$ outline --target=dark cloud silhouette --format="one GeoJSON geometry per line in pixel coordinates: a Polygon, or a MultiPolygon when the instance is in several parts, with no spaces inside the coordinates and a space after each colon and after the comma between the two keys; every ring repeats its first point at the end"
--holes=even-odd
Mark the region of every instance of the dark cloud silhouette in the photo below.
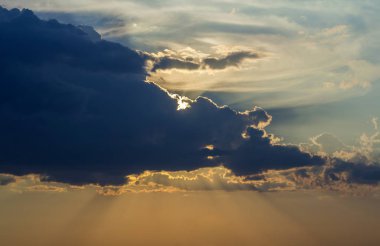
{"type": "Polygon", "coordinates": [[[209,58],[205,58],[203,61],[204,65],[212,69],[223,69],[227,67],[235,66],[235,67],[241,64],[241,62],[245,59],[256,59],[260,57],[257,53],[250,52],[244,51],[240,51],[236,52],[232,52],[221,58],[215,58],[211,57],[209,58]]]}
{"type": "Polygon", "coordinates": [[[171,54],[167,54],[159,56],[156,56],[148,53],[144,53],[145,58],[152,61],[153,65],[151,69],[152,72],[159,70],[179,69],[188,70],[208,69],[219,70],[225,69],[229,67],[237,67],[246,59],[257,59],[261,57],[258,53],[250,51],[235,51],[226,54],[220,57],[213,57],[199,58],[174,56],[171,54]]]}
{"type": "Polygon", "coordinates": [[[163,57],[161,58],[155,59],[153,69],[152,67],[151,71],[154,72],[158,70],[179,69],[192,70],[196,70],[201,68],[201,64],[188,60],[182,60],[177,58],[163,57]]]}
{"type": "Polygon", "coordinates": [[[144,61],[133,51],[118,44],[104,41],[94,42],[94,33],[88,34],[90,29],[82,27],[78,28],[72,25],[63,25],[54,20],[46,21],[41,21],[29,10],[11,10],[1,18],[5,20],[0,23],[1,33],[0,41],[2,58],[1,59],[1,70],[5,70],[14,69],[15,64],[20,65],[23,63],[29,65],[42,65],[54,63],[81,68],[86,70],[116,72],[143,72],[143,65],[144,61]]]}
{"type": "Polygon", "coordinates": [[[0,10],[0,172],[20,175],[33,173],[43,175],[44,179],[75,184],[97,183],[102,184],[123,184],[125,175],[150,170],[190,170],[202,167],[224,164],[240,175],[268,168],[286,168],[290,166],[314,165],[322,163],[319,158],[310,156],[293,147],[273,145],[263,131],[259,129],[270,122],[270,116],[263,110],[258,108],[240,114],[227,107],[219,107],[207,98],[199,97],[195,101],[187,100],[190,108],[178,111],[179,95],[172,95],[155,84],[145,82],[144,58],[134,51],[118,44],[102,40],[90,29],[61,24],[54,20],[46,21],[39,20],[30,10],[0,10]],[[241,134],[248,127],[249,140],[242,138],[241,134]],[[205,148],[206,145],[215,145],[214,149],[205,148]]]}
{"type": "Polygon", "coordinates": [[[337,159],[335,159],[333,165],[325,170],[325,174],[327,178],[331,181],[340,182],[344,182],[352,184],[362,184],[375,185],[379,184],[380,180],[380,164],[374,164],[370,165],[363,163],[353,163],[347,162],[337,159]]]}
{"type": "Polygon", "coordinates": [[[284,167],[289,168],[303,166],[305,162],[309,165],[322,165],[326,161],[320,157],[301,152],[297,146],[276,144],[271,143],[272,136],[267,134],[264,130],[257,129],[252,127],[249,127],[246,132],[246,138],[241,145],[232,151],[225,157],[227,161],[227,167],[232,169],[236,175],[247,175],[269,169],[284,169],[284,167]]]}
{"type": "MultiPolygon", "coordinates": [[[[380,164],[378,163],[373,164],[359,163],[354,163],[336,158],[330,158],[327,165],[310,167],[303,167],[296,169],[273,171],[272,173],[274,173],[282,178],[277,179],[277,182],[281,183],[285,180],[289,181],[298,187],[307,189],[314,188],[325,188],[334,190],[347,191],[351,190],[351,188],[359,188],[363,185],[371,186],[377,188],[376,186],[380,184],[380,164]]],[[[270,176],[272,172],[270,171],[263,175],[264,177],[260,176],[260,178],[264,180],[270,176]]],[[[364,189],[366,190],[370,187],[366,187],[364,189]]],[[[273,183],[277,183],[275,179],[273,183]]]]}

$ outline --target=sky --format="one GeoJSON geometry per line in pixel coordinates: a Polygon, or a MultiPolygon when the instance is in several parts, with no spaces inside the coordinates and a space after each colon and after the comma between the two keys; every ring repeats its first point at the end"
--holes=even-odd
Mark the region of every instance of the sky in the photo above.
{"type": "Polygon", "coordinates": [[[227,66],[217,68],[203,65],[197,68],[185,67],[172,61],[171,65],[151,71],[149,79],[172,91],[194,98],[200,95],[205,95],[221,105],[226,105],[239,110],[249,109],[256,105],[263,107],[279,120],[273,122],[271,129],[275,134],[286,135],[289,142],[297,143],[324,132],[328,132],[337,135],[352,145],[363,132],[371,128],[370,120],[380,115],[379,109],[371,104],[379,94],[378,43],[380,33],[377,27],[379,6],[376,1],[206,1],[127,1],[121,0],[109,1],[91,0],[69,1],[49,0],[25,1],[3,1],[6,7],[30,7],[42,18],[55,18],[63,22],[93,26],[106,39],[116,41],[156,57],[176,58],[177,60],[192,59],[198,64],[204,59],[217,57],[222,58],[234,52],[241,52],[240,57],[232,57],[227,66]],[[345,112],[332,120],[330,115],[338,112],[345,112]],[[346,112],[348,108],[352,108],[358,115],[346,112]],[[302,128],[302,134],[293,128],[294,124],[298,128],[302,128]],[[283,115],[290,115],[287,120],[282,121],[283,115]],[[342,123],[348,129],[342,132],[342,123]],[[310,124],[317,120],[319,124],[310,124]],[[255,53],[256,57],[248,56],[255,53]]]}
{"type": "Polygon", "coordinates": [[[1,206],[0,238],[8,245],[48,245],[61,241],[61,245],[151,245],[231,245],[252,245],[252,241],[260,245],[375,245],[379,238],[374,229],[380,225],[378,207],[380,200],[380,61],[377,54],[380,50],[379,4],[376,0],[356,1],[278,1],[212,0],[208,1],[88,0],[1,0],[0,5],[0,193],[1,206]]]}

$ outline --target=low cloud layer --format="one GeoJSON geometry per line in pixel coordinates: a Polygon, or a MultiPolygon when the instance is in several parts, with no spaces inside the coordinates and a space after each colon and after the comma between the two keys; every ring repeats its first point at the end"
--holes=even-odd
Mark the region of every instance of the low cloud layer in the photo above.
{"type": "Polygon", "coordinates": [[[87,189],[95,191],[101,195],[114,196],[130,193],[173,192],[218,191],[239,191],[243,190],[261,192],[308,190],[314,190],[333,191],[346,194],[379,196],[380,192],[380,166],[372,165],[358,164],[350,163],[335,159],[329,161],[328,165],[307,167],[300,167],[283,170],[268,170],[261,173],[254,174],[247,176],[237,176],[231,170],[221,166],[209,168],[202,168],[189,171],[145,171],[139,174],[131,174],[127,176],[125,183],[116,185],[96,185],[88,183],[81,186],[77,186],[58,182],[47,181],[44,177],[37,175],[13,176],[15,175],[0,175],[1,186],[8,186],[4,188],[17,193],[34,192],[64,192],[87,189]]]}
{"type": "Polygon", "coordinates": [[[9,184],[14,183],[16,180],[16,178],[10,175],[4,175],[0,174],[0,186],[5,186],[9,184]]]}

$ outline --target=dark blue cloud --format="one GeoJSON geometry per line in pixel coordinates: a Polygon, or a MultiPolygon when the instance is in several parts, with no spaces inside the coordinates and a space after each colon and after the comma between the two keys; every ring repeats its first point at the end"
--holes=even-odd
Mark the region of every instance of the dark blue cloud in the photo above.
{"type": "Polygon", "coordinates": [[[317,165],[322,165],[326,161],[317,156],[313,156],[307,153],[302,153],[297,146],[287,145],[271,144],[271,136],[266,136],[264,132],[261,130],[249,127],[246,133],[247,137],[240,146],[232,151],[226,156],[227,162],[227,167],[232,169],[236,175],[247,175],[270,169],[284,169],[284,167],[289,168],[302,166],[306,163],[317,165]]]}
{"type": "Polygon", "coordinates": [[[13,10],[4,15],[4,21],[0,23],[1,32],[0,43],[0,49],[2,57],[0,66],[2,70],[12,69],[14,64],[39,65],[54,63],[76,67],[83,69],[96,71],[121,72],[143,72],[143,67],[144,61],[133,51],[118,44],[104,41],[92,42],[93,34],[89,35],[82,28],[78,28],[72,25],[63,25],[54,20],[46,21],[41,21],[29,10],[24,10],[17,15],[17,10],[13,10]]]}
{"type": "Polygon", "coordinates": [[[250,125],[258,125],[269,120],[268,115],[260,109],[242,114],[225,107],[219,107],[210,100],[202,97],[190,103],[191,108],[178,111],[177,100],[166,91],[154,84],[145,82],[144,58],[134,51],[118,44],[94,38],[94,33],[87,28],[61,24],[54,20],[41,21],[30,10],[0,10],[0,172],[22,175],[32,173],[47,175],[46,179],[76,184],[96,183],[101,184],[120,184],[124,182],[125,175],[150,170],[189,170],[201,167],[224,164],[240,175],[265,169],[321,164],[322,159],[304,154],[294,147],[272,145],[262,130],[248,128],[249,140],[242,138],[241,134],[250,125]],[[214,151],[203,147],[211,144],[215,146],[214,151]],[[212,159],[210,155],[220,157],[212,159]]]}
{"type": "Polygon", "coordinates": [[[325,176],[331,181],[336,181],[334,182],[343,181],[352,184],[360,184],[375,185],[379,184],[380,180],[380,166],[377,162],[377,164],[368,165],[363,163],[352,163],[343,161],[339,159],[333,159],[333,165],[325,170],[325,176]]]}

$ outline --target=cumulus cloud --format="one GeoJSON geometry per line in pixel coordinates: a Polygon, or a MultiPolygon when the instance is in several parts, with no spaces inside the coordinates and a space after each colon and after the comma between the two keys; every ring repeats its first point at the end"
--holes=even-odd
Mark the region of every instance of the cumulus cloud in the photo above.
{"type": "Polygon", "coordinates": [[[327,189],[352,193],[353,192],[358,194],[379,191],[380,175],[379,148],[378,144],[380,141],[378,138],[379,134],[377,126],[377,121],[374,117],[372,120],[375,132],[370,135],[367,133],[363,133],[358,140],[358,145],[347,145],[336,136],[328,133],[324,133],[311,138],[309,143],[305,144],[301,144],[300,149],[306,152],[312,153],[314,155],[323,156],[327,159],[325,165],[310,167],[304,167],[277,171],[271,170],[260,174],[260,178],[266,182],[266,185],[261,187],[262,190],[275,188],[276,189],[327,189]]]}
{"type": "Polygon", "coordinates": [[[259,172],[268,169],[279,169],[290,168],[304,165],[301,163],[308,163],[308,165],[322,165],[325,161],[323,158],[299,151],[298,146],[279,144],[273,135],[267,134],[265,130],[260,130],[249,126],[244,134],[244,139],[242,144],[232,151],[226,156],[227,162],[226,166],[234,170],[235,173],[239,175],[246,175],[259,172]]]}
{"type": "Polygon", "coordinates": [[[97,191],[101,194],[106,195],[118,195],[129,192],[176,192],[199,191],[222,190],[226,191],[245,190],[256,190],[256,181],[247,180],[243,177],[239,177],[233,174],[231,170],[221,166],[217,167],[209,168],[202,168],[190,171],[180,171],[172,172],[164,171],[158,172],[146,171],[137,175],[128,175],[128,182],[122,186],[112,186],[98,187],[97,191]]]}
{"type": "Polygon", "coordinates": [[[305,151],[309,152],[313,154],[317,154],[323,156],[333,156],[338,157],[338,155],[343,155],[343,153],[347,153],[347,158],[349,155],[348,153],[352,153],[353,156],[354,148],[355,147],[347,145],[341,141],[338,137],[332,134],[328,133],[323,133],[318,135],[311,138],[309,143],[304,143],[300,144],[300,148],[305,151]]]}
{"type": "MultiPolygon", "coordinates": [[[[276,144],[273,137],[265,132],[264,127],[270,123],[271,118],[263,109],[257,108],[241,113],[226,107],[219,107],[209,99],[202,97],[192,100],[170,93],[153,83],[146,82],[145,58],[135,51],[121,45],[103,40],[89,28],[61,24],[54,20],[42,21],[29,10],[9,10],[1,9],[0,16],[0,112],[1,119],[0,126],[0,172],[18,175],[39,174],[46,181],[56,181],[73,184],[119,185],[125,183],[125,176],[149,170],[193,170],[198,168],[225,165],[235,173],[244,174],[269,169],[282,169],[290,167],[322,164],[322,159],[302,152],[297,147],[276,144]],[[205,147],[212,145],[212,149],[205,147]]],[[[240,61],[242,54],[218,59],[219,64],[230,65],[240,61]]]]}
{"type": "Polygon", "coordinates": [[[243,114],[245,114],[249,116],[252,120],[252,126],[259,129],[263,129],[269,125],[271,125],[270,124],[272,120],[272,116],[268,114],[265,110],[259,107],[255,106],[253,110],[251,110],[243,112],[243,114]]]}
{"type": "Polygon", "coordinates": [[[374,132],[372,133],[362,133],[358,140],[356,145],[347,145],[336,136],[332,134],[328,133],[323,133],[311,138],[309,143],[305,143],[300,145],[301,149],[310,153],[317,155],[341,159],[349,162],[356,163],[364,163],[371,164],[380,163],[380,132],[378,131],[377,118],[372,118],[371,123],[373,124],[374,132]]]}
{"type": "MultiPolygon", "coordinates": [[[[105,187],[98,189],[105,194],[116,194],[128,191],[225,190],[274,190],[325,187],[344,187],[355,185],[375,186],[380,181],[379,166],[372,154],[379,144],[378,136],[377,119],[372,120],[376,132],[370,135],[362,134],[359,146],[348,146],[332,135],[323,134],[312,139],[310,144],[301,146],[286,145],[265,130],[273,119],[264,109],[257,107],[244,112],[237,112],[226,106],[220,107],[204,96],[193,100],[169,92],[153,83],[146,82],[145,64],[151,57],[115,43],[104,41],[91,27],[65,25],[53,20],[41,21],[29,10],[0,10],[0,115],[2,119],[0,123],[0,172],[16,175],[37,174],[22,179],[9,175],[0,175],[0,185],[15,183],[24,185],[25,191],[64,191],[68,188],[54,182],[82,185],[97,184],[105,187]]],[[[253,52],[249,58],[243,53],[232,53],[216,58],[210,57],[206,54],[199,54],[196,60],[189,50],[187,55],[162,55],[157,59],[168,58],[165,69],[174,68],[192,69],[185,67],[192,63],[195,69],[221,69],[232,66],[238,66],[245,59],[257,59],[253,52]],[[171,59],[175,59],[181,62],[173,65],[171,59]]]]}

